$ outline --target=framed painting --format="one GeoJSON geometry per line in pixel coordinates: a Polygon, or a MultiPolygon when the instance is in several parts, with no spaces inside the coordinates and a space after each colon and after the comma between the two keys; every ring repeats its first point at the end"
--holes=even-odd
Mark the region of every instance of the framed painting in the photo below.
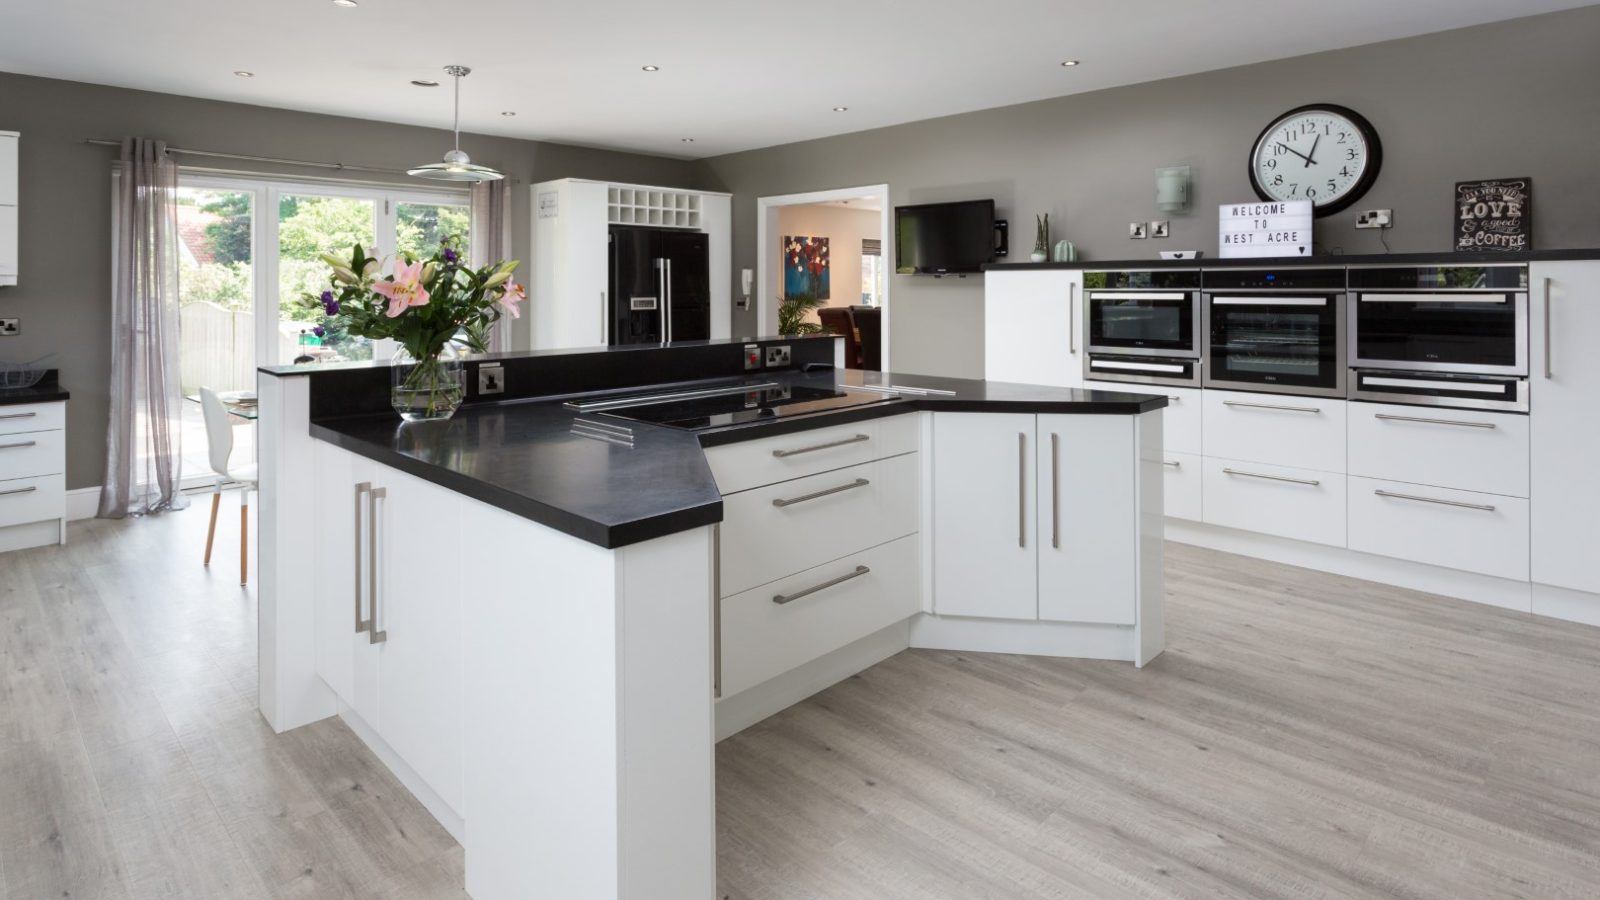
{"type": "Polygon", "coordinates": [[[784,294],[785,298],[810,297],[820,300],[830,300],[829,238],[825,237],[785,236],[783,240],[784,254],[784,294]]]}

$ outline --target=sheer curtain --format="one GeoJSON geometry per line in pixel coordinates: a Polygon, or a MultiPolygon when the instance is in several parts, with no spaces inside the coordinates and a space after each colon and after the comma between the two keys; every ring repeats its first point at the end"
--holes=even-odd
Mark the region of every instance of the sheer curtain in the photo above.
{"type": "Polygon", "coordinates": [[[98,516],[115,519],[187,506],[179,489],[181,478],[181,398],[178,351],[178,246],[176,213],[177,167],[167,156],[165,142],[139,138],[124,138],[118,168],[114,246],[110,404],[106,465],[98,516]]]}
{"type": "MultiPolygon", "coordinates": [[[[474,183],[470,189],[469,238],[469,263],[476,267],[503,260],[509,257],[510,242],[510,179],[474,183]]],[[[490,348],[492,352],[503,352],[511,349],[510,321],[506,320],[496,324],[491,335],[490,348]]],[[[520,283],[526,283],[526,271],[518,271],[515,279],[520,283]]]]}

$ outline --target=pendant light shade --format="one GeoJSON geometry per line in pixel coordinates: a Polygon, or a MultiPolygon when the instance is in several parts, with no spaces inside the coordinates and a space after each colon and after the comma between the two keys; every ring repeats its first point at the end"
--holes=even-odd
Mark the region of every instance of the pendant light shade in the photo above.
{"type": "Polygon", "coordinates": [[[505,178],[503,174],[491,168],[473,164],[467,154],[459,148],[460,80],[471,72],[469,67],[453,65],[445,67],[445,72],[453,77],[455,92],[455,112],[453,126],[455,146],[445,154],[442,161],[418,166],[407,170],[409,175],[430,180],[456,182],[478,182],[499,180],[505,178]]]}

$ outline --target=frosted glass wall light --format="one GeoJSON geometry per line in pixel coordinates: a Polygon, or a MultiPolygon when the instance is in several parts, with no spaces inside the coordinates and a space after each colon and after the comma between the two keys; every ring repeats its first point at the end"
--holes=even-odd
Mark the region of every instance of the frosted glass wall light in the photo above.
{"type": "Polygon", "coordinates": [[[1169,212],[1187,209],[1189,205],[1189,197],[1190,167],[1186,166],[1163,167],[1156,171],[1156,204],[1158,209],[1169,212]]]}

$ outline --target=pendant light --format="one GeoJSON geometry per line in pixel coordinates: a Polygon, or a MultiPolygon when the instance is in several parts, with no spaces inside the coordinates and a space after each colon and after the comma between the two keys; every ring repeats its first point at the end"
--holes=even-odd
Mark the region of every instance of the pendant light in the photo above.
{"type": "Polygon", "coordinates": [[[455,147],[444,155],[442,162],[426,164],[408,170],[409,175],[432,180],[456,182],[478,182],[500,180],[505,175],[491,168],[473,164],[467,154],[459,148],[460,131],[459,122],[460,101],[459,96],[461,79],[470,73],[470,68],[457,65],[445,66],[445,72],[454,78],[455,98],[455,115],[453,128],[455,137],[455,147]]]}

